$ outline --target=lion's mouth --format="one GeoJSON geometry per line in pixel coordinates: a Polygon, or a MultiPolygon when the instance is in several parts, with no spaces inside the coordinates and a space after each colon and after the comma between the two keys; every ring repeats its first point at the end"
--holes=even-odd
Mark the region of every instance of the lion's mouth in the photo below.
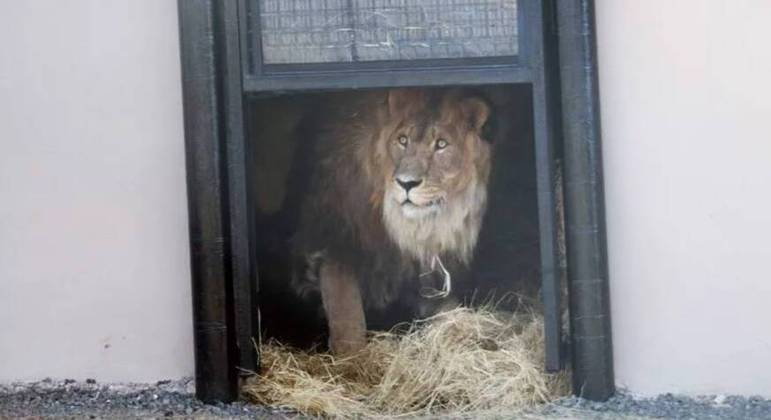
{"type": "Polygon", "coordinates": [[[441,205],[441,204],[443,200],[440,198],[435,199],[427,201],[427,202],[422,204],[418,204],[414,202],[409,198],[407,198],[400,204],[403,206],[408,206],[419,207],[423,208],[432,207],[441,205]]]}
{"type": "Polygon", "coordinates": [[[401,203],[402,214],[409,218],[419,218],[432,215],[439,211],[442,203],[442,199],[436,199],[428,201],[427,202],[418,204],[408,198],[401,203]]]}

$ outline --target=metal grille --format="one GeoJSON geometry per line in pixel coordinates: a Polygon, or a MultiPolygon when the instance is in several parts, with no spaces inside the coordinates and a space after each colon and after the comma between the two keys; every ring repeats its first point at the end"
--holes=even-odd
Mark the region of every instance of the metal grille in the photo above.
{"type": "Polygon", "coordinates": [[[343,62],[511,56],[518,55],[517,0],[257,0],[259,4],[263,62],[269,64],[343,62]]]}

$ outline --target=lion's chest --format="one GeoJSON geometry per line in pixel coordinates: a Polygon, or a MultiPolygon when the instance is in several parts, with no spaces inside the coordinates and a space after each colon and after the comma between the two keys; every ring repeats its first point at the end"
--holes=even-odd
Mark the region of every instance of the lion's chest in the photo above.
{"type": "Polygon", "coordinates": [[[476,245],[482,220],[486,196],[483,191],[469,206],[449,206],[437,214],[429,217],[415,219],[405,217],[397,204],[386,202],[383,211],[383,220],[388,236],[402,253],[417,260],[424,269],[430,266],[435,257],[442,255],[448,255],[465,264],[469,264],[476,245]]]}

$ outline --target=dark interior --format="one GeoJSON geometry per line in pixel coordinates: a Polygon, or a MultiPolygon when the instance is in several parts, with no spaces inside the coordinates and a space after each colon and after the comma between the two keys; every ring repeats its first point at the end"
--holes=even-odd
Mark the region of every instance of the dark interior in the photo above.
{"type": "MultiPolygon", "coordinates": [[[[312,137],[305,133],[305,122],[324,113],[325,106],[343,95],[356,95],[359,91],[315,92],[295,94],[261,94],[248,97],[246,112],[248,123],[248,149],[251,154],[248,183],[255,210],[256,253],[259,281],[258,303],[260,311],[260,326],[263,339],[274,338],[288,344],[305,347],[324,343],[326,330],[320,303],[301,300],[289,289],[290,263],[289,246],[296,225],[304,189],[310,174],[308,158],[312,137]]],[[[472,266],[473,282],[460,288],[460,297],[468,304],[484,304],[493,300],[506,309],[513,309],[523,300],[537,305],[540,280],[539,236],[534,143],[532,90],[529,84],[486,85],[474,88],[492,105],[493,115],[485,128],[487,138],[493,142],[493,158],[487,210],[472,266]]],[[[388,324],[376,323],[369,328],[389,328],[388,324]]]]}

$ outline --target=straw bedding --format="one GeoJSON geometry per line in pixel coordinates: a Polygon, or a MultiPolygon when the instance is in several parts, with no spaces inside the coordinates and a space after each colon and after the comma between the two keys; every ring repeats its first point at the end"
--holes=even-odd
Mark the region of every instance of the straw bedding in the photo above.
{"type": "Polygon", "coordinates": [[[306,415],[336,417],[376,417],[423,416],[471,413],[509,413],[535,406],[567,393],[567,377],[563,374],[544,373],[543,322],[540,316],[532,312],[512,314],[487,309],[458,308],[409,325],[405,333],[372,333],[365,348],[354,356],[338,357],[325,353],[302,351],[273,342],[261,345],[262,371],[247,380],[242,388],[244,398],[258,404],[289,409],[306,415]]]}

